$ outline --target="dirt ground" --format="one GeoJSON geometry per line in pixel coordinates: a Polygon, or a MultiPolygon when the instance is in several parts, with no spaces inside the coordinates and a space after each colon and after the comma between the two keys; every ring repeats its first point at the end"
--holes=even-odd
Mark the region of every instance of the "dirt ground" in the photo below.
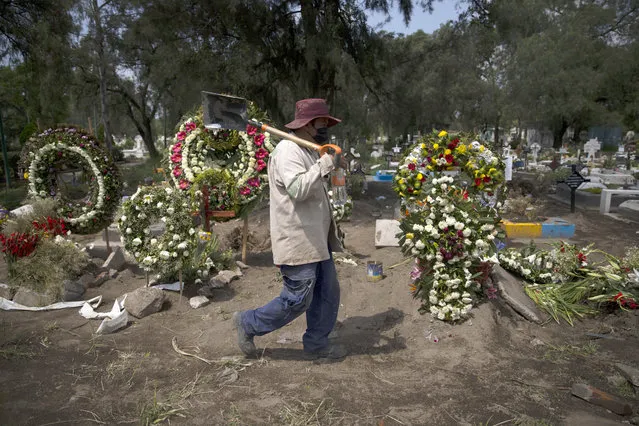
{"type": "MultiPolygon", "coordinates": [[[[458,325],[446,324],[417,313],[419,305],[408,292],[410,262],[389,268],[404,261],[398,248],[374,248],[374,210],[380,210],[383,218],[393,217],[392,192],[383,183],[372,183],[366,199],[356,200],[352,220],[344,225],[347,247],[358,265],[337,263],[343,298],[334,340],[347,346],[351,354],[339,362],[317,363],[301,360],[301,338],[306,322],[301,317],[283,329],[255,340],[262,356],[251,361],[239,356],[230,318],[234,311],[258,307],[279,293],[281,284],[269,251],[250,252],[244,277],[217,291],[211,304],[197,310],[190,308],[187,297],[196,294],[196,288],[187,288],[184,299],[170,292],[163,311],[134,322],[113,335],[95,336],[99,320],[85,320],[76,309],[37,313],[0,311],[0,425],[104,424],[143,424],[164,419],[172,424],[197,425],[310,425],[506,425],[604,424],[626,420],[638,415],[639,401],[633,389],[620,378],[613,365],[619,361],[639,368],[639,312],[618,312],[584,320],[571,327],[550,322],[541,326],[528,323],[505,306],[502,300],[487,301],[474,310],[472,319],[458,325]],[[582,382],[628,399],[635,409],[633,416],[622,417],[570,395],[570,386],[582,382]],[[386,277],[377,283],[366,281],[366,263],[369,259],[383,262],[386,277]],[[208,361],[182,355],[171,346],[174,338],[179,349],[208,361]],[[588,338],[587,333],[608,333],[610,338],[588,338]]],[[[629,245],[639,243],[639,225],[620,222],[592,211],[570,214],[567,206],[550,203],[547,208],[548,216],[561,216],[577,224],[576,244],[596,243],[599,248],[618,255],[629,245]]],[[[106,312],[116,297],[144,285],[145,279],[127,270],[100,287],[88,290],[87,298],[102,294],[106,312]]],[[[251,217],[251,230],[265,238],[268,227],[268,212],[262,209],[251,217]]],[[[214,227],[223,236],[239,223],[231,222],[214,227]]]]}

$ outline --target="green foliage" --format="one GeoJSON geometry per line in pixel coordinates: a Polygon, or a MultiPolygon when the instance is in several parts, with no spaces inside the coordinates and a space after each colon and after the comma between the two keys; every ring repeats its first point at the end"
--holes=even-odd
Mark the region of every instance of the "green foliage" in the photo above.
{"type": "Polygon", "coordinates": [[[20,134],[19,137],[19,141],[21,146],[23,146],[30,137],[37,133],[38,129],[36,123],[32,122],[29,122],[23,129],[20,134]]]}
{"type": "Polygon", "coordinates": [[[50,239],[43,239],[33,253],[27,257],[19,258],[13,265],[14,270],[10,277],[9,285],[17,287],[23,287],[58,298],[62,295],[64,288],[64,280],[77,278],[89,262],[88,255],[77,247],[73,242],[67,241],[54,242],[50,239]]]}

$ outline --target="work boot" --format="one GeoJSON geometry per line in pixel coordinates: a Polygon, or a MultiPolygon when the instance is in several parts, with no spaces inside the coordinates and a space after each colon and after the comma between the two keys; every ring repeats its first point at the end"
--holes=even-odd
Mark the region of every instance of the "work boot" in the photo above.
{"type": "Polygon", "coordinates": [[[248,335],[245,331],[241,323],[241,312],[238,311],[234,313],[232,318],[233,324],[237,331],[238,345],[241,351],[247,356],[254,356],[256,352],[256,348],[253,340],[254,336],[248,335]]]}
{"type": "Polygon", "coordinates": [[[342,345],[333,344],[329,344],[328,346],[322,349],[315,351],[304,351],[305,358],[310,360],[325,359],[340,359],[346,357],[348,354],[348,350],[342,345]]]}

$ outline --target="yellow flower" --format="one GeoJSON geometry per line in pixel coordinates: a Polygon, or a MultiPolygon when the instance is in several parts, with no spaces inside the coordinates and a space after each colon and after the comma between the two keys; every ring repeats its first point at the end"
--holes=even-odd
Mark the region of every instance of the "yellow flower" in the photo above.
{"type": "Polygon", "coordinates": [[[433,146],[433,149],[438,149],[439,147],[439,146],[436,142],[433,146]]]}
{"type": "Polygon", "coordinates": [[[26,171],[23,175],[24,179],[28,179],[29,177],[29,173],[27,172],[26,171]]]}
{"type": "Polygon", "coordinates": [[[486,148],[482,145],[480,145],[479,150],[481,152],[483,152],[485,149],[486,148]]]}
{"type": "Polygon", "coordinates": [[[442,130],[438,135],[438,137],[443,137],[447,136],[448,133],[444,130],[442,130]]]}
{"type": "Polygon", "coordinates": [[[444,152],[445,155],[449,155],[453,152],[449,149],[446,149],[444,152]]]}
{"type": "Polygon", "coordinates": [[[412,239],[414,238],[414,234],[412,233],[407,233],[406,235],[406,239],[412,239]]]}
{"type": "Polygon", "coordinates": [[[462,144],[460,144],[456,149],[457,152],[461,154],[464,154],[466,151],[466,145],[462,144]]]}

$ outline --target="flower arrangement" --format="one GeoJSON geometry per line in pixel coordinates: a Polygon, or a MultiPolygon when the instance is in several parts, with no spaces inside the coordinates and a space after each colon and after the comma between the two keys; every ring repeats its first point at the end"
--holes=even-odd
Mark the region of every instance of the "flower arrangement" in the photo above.
{"type": "Polygon", "coordinates": [[[140,187],[122,206],[122,215],[118,221],[121,237],[125,250],[133,255],[134,259],[147,271],[153,270],[164,273],[178,270],[185,264],[190,262],[192,254],[197,246],[197,232],[194,227],[191,215],[193,208],[189,198],[184,196],[181,192],[168,187],[140,187]],[[158,237],[151,235],[150,225],[158,219],[163,222],[167,228],[164,234],[158,237]]]}
{"type": "MultiPolygon", "coordinates": [[[[236,205],[243,206],[257,200],[267,184],[267,160],[274,146],[268,133],[259,133],[255,127],[247,126],[246,133],[232,130],[209,130],[204,127],[202,110],[190,115],[180,123],[173,143],[170,148],[170,166],[172,179],[177,188],[181,190],[188,190],[202,173],[214,169],[225,169],[234,177],[234,185],[237,189],[234,202],[225,202],[226,207],[233,209],[236,205]]],[[[254,116],[264,116],[251,104],[248,115],[254,116]]]]}
{"type": "Polygon", "coordinates": [[[503,162],[482,145],[466,136],[452,137],[445,131],[435,132],[419,140],[400,164],[395,177],[395,191],[399,194],[404,215],[400,223],[399,241],[403,254],[415,257],[415,264],[411,275],[412,283],[410,287],[413,296],[422,299],[421,312],[430,312],[432,316],[440,320],[455,321],[466,318],[482,293],[482,280],[487,263],[498,263],[496,238],[501,237],[499,210],[502,204],[499,198],[503,184],[503,162]]]}
{"type": "Polygon", "coordinates": [[[68,127],[66,128],[50,129],[29,140],[23,151],[23,159],[29,163],[29,194],[37,198],[57,197],[58,203],[58,212],[72,232],[82,234],[89,234],[97,232],[110,224],[119,203],[122,185],[118,170],[113,161],[101,148],[94,137],[76,128],[68,127]],[[68,199],[58,190],[54,173],[66,164],[72,164],[82,169],[83,174],[91,176],[89,182],[90,190],[87,199],[80,202],[68,199]]]}
{"type": "Polygon", "coordinates": [[[562,242],[556,245],[550,250],[539,250],[533,245],[520,249],[509,249],[498,255],[503,267],[520,276],[530,284],[525,285],[525,290],[529,297],[558,322],[562,318],[572,326],[574,319],[597,312],[592,303],[612,304],[624,309],[639,309],[639,248],[633,246],[622,260],[596,249],[591,246],[582,248],[562,242]],[[602,254],[605,260],[599,263],[594,263],[589,260],[594,253],[602,254]]]}

